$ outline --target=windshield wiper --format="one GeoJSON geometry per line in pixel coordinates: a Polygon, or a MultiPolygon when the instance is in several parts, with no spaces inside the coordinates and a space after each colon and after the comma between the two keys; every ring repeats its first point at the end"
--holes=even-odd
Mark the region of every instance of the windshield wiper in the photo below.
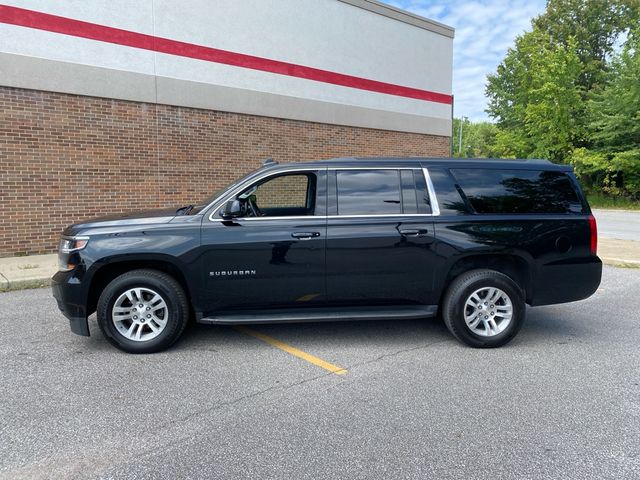
{"type": "Polygon", "coordinates": [[[179,208],[176,211],[176,215],[188,215],[194,207],[194,205],[192,204],[187,206],[179,208]]]}

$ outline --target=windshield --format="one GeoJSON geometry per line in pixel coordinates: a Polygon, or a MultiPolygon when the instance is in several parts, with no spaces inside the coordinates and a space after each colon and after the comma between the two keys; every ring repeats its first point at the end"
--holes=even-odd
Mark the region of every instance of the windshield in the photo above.
{"type": "Polygon", "coordinates": [[[190,212],[191,215],[196,214],[209,205],[222,195],[228,190],[243,182],[251,177],[262,169],[257,169],[238,179],[224,187],[216,191],[210,196],[206,199],[198,203],[190,212]]]}

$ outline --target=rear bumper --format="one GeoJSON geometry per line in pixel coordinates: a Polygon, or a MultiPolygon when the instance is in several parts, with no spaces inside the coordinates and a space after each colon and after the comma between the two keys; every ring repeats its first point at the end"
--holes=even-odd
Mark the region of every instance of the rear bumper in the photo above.
{"type": "Polygon", "coordinates": [[[576,263],[549,264],[541,267],[535,284],[533,297],[531,305],[536,306],[564,303],[581,300],[590,297],[600,286],[602,271],[602,261],[597,257],[587,258],[584,262],[576,263]]]}
{"type": "Polygon", "coordinates": [[[58,271],[52,278],[52,292],[54,297],[61,312],[69,319],[71,331],[77,335],[86,336],[90,336],[85,306],[84,291],[81,284],[72,272],[64,272],[58,271]]]}

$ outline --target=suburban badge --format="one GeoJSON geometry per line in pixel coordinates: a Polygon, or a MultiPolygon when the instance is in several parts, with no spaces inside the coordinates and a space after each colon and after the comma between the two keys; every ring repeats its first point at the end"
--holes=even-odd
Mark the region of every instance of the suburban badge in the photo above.
{"type": "Polygon", "coordinates": [[[234,276],[251,276],[256,275],[256,270],[225,270],[223,271],[212,271],[208,274],[212,277],[218,277],[223,276],[221,277],[234,276]]]}

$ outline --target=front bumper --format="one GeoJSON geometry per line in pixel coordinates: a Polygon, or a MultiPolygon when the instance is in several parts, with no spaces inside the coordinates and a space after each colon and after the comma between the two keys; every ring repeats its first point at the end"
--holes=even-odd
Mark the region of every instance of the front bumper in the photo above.
{"type": "Polygon", "coordinates": [[[77,335],[86,336],[90,335],[88,326],[88,322],[86,312],[86,297],[83,286],[75,276],[73,271],[69,272],[58,271],[52,278],[52,293],[57,302],[58,307],[63,314],[69,319],[71,331],[77,335]]]}

